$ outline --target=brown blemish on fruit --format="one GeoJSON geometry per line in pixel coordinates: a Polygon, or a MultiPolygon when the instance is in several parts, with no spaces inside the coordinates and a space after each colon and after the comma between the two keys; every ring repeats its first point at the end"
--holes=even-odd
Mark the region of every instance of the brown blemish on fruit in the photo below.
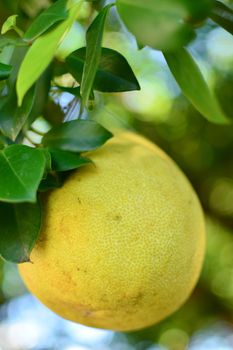
{"type": "Polygon", "coordinates": [[[116,221],[121,221],[122,220],[122,216],[119,214],[115,214],[117,215],[114,215],[113,219],[116,221]]]}

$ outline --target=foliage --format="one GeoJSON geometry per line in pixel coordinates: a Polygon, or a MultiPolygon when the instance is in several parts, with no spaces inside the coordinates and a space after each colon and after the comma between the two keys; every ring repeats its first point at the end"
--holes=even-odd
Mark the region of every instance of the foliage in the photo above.
{"type": "MultiPolygon", "coordinates": [[[[140,70],[137,65],[131,64],[132,58],[122,47],[105,45],[107,37],[113,32],[126,37],[129,29],[136,37],[137,43],[140,47],[148,45],[157,50],[161,50],[174,77],[183,93],[201,114],[210,122],[230,125],[231,119],[229,110],[209,85],[201,67],[189,47],[201,31],[207,35],[210,24],[216,28],[220,26],[232,33],[233,20],[231,6],[215,0],[196,1],[186,0],[151,0],[146,2],[141,0],[118,0],[114,2],[74,0],[58,0],[51,3],[47,1],[41,3],[34,1],[10,1],[1,7],[2,34],[0,40],[0,214],[4,218],[0,243],[0,254],[9,261],[20,262],[30,259],[30,253],[39,235],[41,224],[41,210],[38,200],[42,192],[59,187],[71,170],[87,165],[91,162],[82,153],[99,147],[113,135],[110,131],[120,124],[112,117],[112,112],[106,116],[104,110],[109,101],[117,101],[115,105],[123,116],[125,107],[122,101],[127,94],[140,94],[140,70]],[[86,46],[77,48],[64,59],[59,60],[58,49],[77,22],[86,33],[86,46]],[[72,97],[70,102],[61,108],[57,101],[68,95],[72,97]],[[26,217],[35,219],[29,221],[25,229],[25,221],[26,217]],[[128,92],[121,96],[119,92],[128,92]]],[[[143,50],[133,49],[135,57],[139,57],[143,50]]],[[[72,39],[79,41],[82,34],[81,30],[78,37],[72,39]]],[[[134,106],[138,103],[135,96],[134,106]]],[[[158,126],[157,133],[162,130],[158,126]]]]}

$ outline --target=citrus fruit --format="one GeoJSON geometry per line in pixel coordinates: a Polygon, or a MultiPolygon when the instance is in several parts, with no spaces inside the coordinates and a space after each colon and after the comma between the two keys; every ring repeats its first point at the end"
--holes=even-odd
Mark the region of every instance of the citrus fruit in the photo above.
{"type": "Polygon", "coordinates": [[[44,217],[41,236],[31,254],[31,262],[20,265],[20,272],[29,290],[53,311],[65,318],[88,326],[125,331],[138,329],[154,324],[169,315],[182,305],[189,296],[197,281],[203,261],[205,239],[203,213],[197,197],[188,180],[174,162],[159,148],[144,138],[127,131],[116,136],[99,149],[88,153],[88,157],[92,159],[93,163],[84,168],[73,172],[68,178],[62,188],[54,190],[43,200],[44,217]]]}

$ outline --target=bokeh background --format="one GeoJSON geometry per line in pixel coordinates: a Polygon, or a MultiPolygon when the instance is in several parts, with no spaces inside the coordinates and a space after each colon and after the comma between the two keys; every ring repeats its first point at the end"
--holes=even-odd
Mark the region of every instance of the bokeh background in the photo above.
{"type": "MultiPolygon", "coordinates": [[[[147,48],[138,50],[135,39],[129,34],[114,14],[109,21],[104,38],[104,46],[116,49],[128,59],[142,87],[142,91],[119,94],[96,95],[98,112],[94,117],[110,129],[118,127],[136,130],[155,142],[173,158],[187,175],[197,192],[205,210],[207,230],[207,251],[203,271],[198,285],[190,298],[180,310],[159,324],[141,331],[125,334],[89,328],[66,321],[58,317],[43,306],[27,292],[19,276],[15,265],[0,260],[0,350],[86,350],[91,349],[112,350],[181,350],[185,349],[196,350],[233,350],[233,126],[214,125],[205,120],[191,105],[181,93],[170,72],[160,52],[147,48]]],[[[211,88],[215,91],[224,110],[233,120],[233,37],[209,19],[205,25],[197,30],[197,37],[189,46],[211,88]]],[[[23,29],[44,8],[49,5],[49,0],[0,0],[0,23],[2,24],[9,14],[20,13],[19,22],[23,29]]],[[[51,91],[48,103],[40,117],[34,124],[34,128],[42,128],[62,120],[73,103],[73,96],[67,93],[62,93],[54,87],[51,91]]],[[[73,28],[77,46],[82,46],[84,42],[84,29],[90,8],[88,4],[80,16],[80,24],[73,28]]],[[[58,61],[53,83],[71,84],[70,77],[66,75],[59,75],[58,61]]],[[[29,130],[29,137],[37,141],[38,135],[29,130]]],[[[76,111],[68,114],[71,119],[76,111]]]]}

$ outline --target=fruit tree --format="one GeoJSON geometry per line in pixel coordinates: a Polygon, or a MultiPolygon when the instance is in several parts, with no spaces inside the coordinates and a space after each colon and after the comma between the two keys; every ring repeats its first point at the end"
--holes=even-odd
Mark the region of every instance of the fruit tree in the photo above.
{"type": "MultiPolygon", "coordinates": [[[[211,192],[210,177],[223,153],[231,175],[232,166],[225,150],[232,150],[232,81],[232,53],[233,13],[231,1],[205,0],[119,0],[113,1],[91,0],[23,1],[1,3],[0,72],[0,217],[1,223],[0,254],[3,260],[16,264],[28,289],[48,307],[64,318],[90,326],[123,331],[141,329],[159,322],[179,308],[188,298],[196,285],[203,265],[206,244],[205,215],[213,213],[221,219],[221,205],[229,211],[230,200],[224,205],[221,185],[211,192]],[[214,48],[218,40],[224,46],[215,52],[214,48]]],[[[227,226],[232,223],[228,217],[227,226]]]]}

